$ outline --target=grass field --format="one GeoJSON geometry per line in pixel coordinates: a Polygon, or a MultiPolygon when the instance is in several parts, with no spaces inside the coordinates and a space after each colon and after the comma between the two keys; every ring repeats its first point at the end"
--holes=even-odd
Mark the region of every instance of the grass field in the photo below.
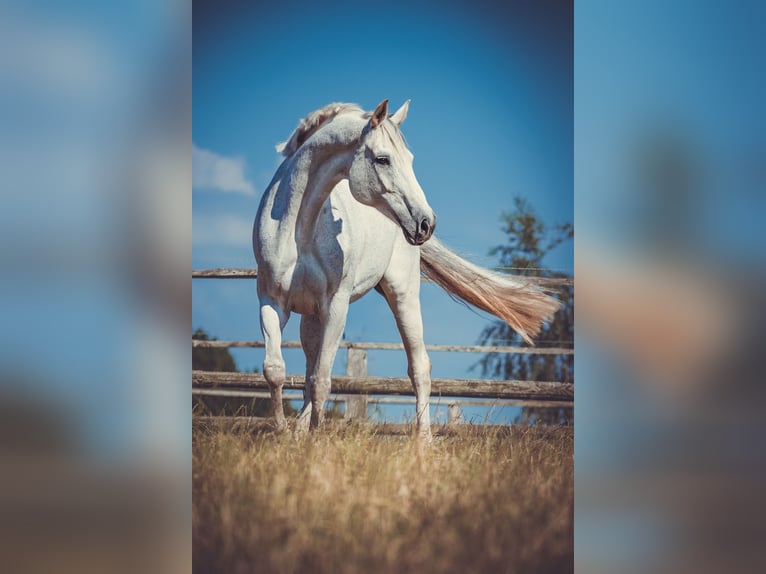
{"type": "Polygon", "coordinates": [[[564,573],[573,571],[573,427],[463,427],[460,432],[436,438],[435,443],[424,448],[411,438],[376,435],[373,427],[336,425],[306,436],[281,435],[197,429],[193,435],[193,571],[199,573],[370,573],[374,572],[417,573],[564,573]]]}

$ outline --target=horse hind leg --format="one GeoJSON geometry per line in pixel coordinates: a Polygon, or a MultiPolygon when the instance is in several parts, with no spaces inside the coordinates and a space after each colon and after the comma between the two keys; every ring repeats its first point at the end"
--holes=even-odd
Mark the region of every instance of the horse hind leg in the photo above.
{"type": "Polygon", "coordinates": [[[285,379],[285,363],[281,353],[282,331],[289,317],[289,313],[285,312],[281,307],[270,301],[266,301],[261,304],[260,311],[260,321],[265,343],[265,357],[263,365],[264,376],[269,386],[276,426],[279,431],[286,429],[287,425],[284,413],[282,392],[285,379]]]}
{"type": "Polygon", "coordinates": [[[313,315],[302,315],[300,325],[300,337],[302,346],[306,360],[306,372],[304,394],[304,404],[298,416],[296,427],[296,431],[300,432],[304,432],[308,431],[312,412],[312,376],[314,373],[319,352],[320,339],[321,335],[321,324],[318,317],[313,315]]]}

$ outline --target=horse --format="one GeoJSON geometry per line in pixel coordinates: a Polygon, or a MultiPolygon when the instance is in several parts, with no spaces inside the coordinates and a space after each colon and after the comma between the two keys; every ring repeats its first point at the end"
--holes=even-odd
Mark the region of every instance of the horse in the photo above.
{"type": "Polygon", "coordinates": [[[557,300],[534,284],[519,278],[487,270],[464,260],[433,237],[437,220],[413,171],[413,158],[400,129],[408,114],[409,100],[389,116],[387,98],[370,113],[355,104],[333,103],[318,109],[302,120],[287,140],[276,148],[285,157],[261,199],[253,227],[253,249],[258,268],[257,283],[261,328],[265,345],[263,373],[269,387],[276,428],[287,429],[282,400],[285,366],[281,351],[282,332],[292,312],[301,315],[300,338],[306,360],[304,404],[297,417],[296,432],[318,428],[324,419],[324,406],[331,388],[331,370],[345,327],[349,305],[373,289],[382,294],[393,313],[406,352],[409,376],[416,396],[416,434],[426,441],[431,440],[429,404],[431,363],[424,344],[420,299],[421,273],[455,297],[503,319],[529,343],[560,305],[557,300]]]}

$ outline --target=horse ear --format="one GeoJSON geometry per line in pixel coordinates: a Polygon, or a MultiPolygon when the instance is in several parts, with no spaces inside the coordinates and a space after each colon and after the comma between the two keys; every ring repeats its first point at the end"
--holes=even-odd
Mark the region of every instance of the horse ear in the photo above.
{"type": "Polygon", "coordinates": [[[374,128],[378,126],[387,116],[388,112],[388,99],[384,99],[377,107],[373,113],[370,122],[371,127],[374,128]]]}
{"type": "Polygon", "coordinates": [[[408,110],[409,104],[411,100],[408,99],[390,118],[394,123],[400,126],[406,118],[408,110]]]}

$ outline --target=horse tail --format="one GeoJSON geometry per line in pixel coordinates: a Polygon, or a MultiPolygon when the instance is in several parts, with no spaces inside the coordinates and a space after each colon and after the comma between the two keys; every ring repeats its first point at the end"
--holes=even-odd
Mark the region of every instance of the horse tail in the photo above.
{"type": "Polygon", "coordinates": [[[420,270],[423,274],[450,294],[500,318],[519,334],[526,342],[532,344],[532,337],[538,335],[544,321],[549,320],[561,304],[535,284],[520,277],[497,273],[470,263],[451,251],[434,237],[420,246],[421,254],[420,270]]]}

